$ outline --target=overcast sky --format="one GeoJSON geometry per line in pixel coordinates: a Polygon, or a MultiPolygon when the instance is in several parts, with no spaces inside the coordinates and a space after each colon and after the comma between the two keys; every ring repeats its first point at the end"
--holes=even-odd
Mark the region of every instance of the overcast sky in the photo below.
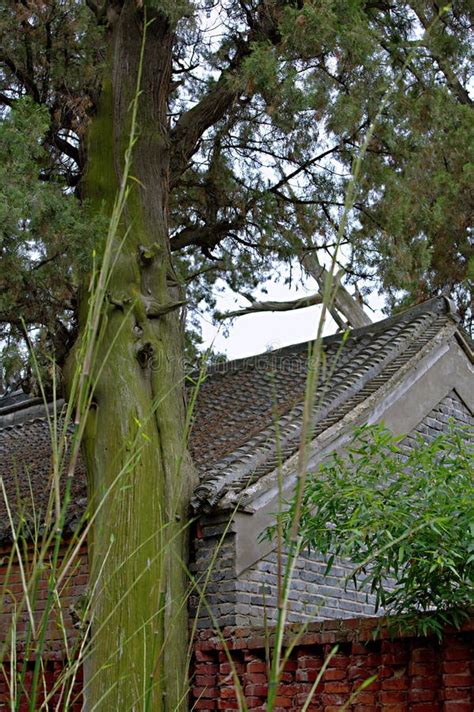
{"type": "MultiPolygon", "coordinates": [[[[215,352],[224,353],[231,359],[257,354],[269,350],[313,339],[316,335],[318,320],[321,310],[320,305],[284,313],[265,313],[242,316],[220,326],[213,325],[210,318],[202,318],[202,333],[204,341],[204,348],[212,347],[215,352]],[[225,336],[225,328],[228,328],[229,336],[225,336]]],[[[255,298],[265,300],[279,300],[284,301],[303,297],[318,292],[316,282],[312,279],[306,277],[302,286],[301,279],[294,279],[295,284],[291,286],[270,281],[263,284],[260,290],[252,293],[255,298]]],[[[229,288],[218,299],[217,309],[222,312],[233,310],[239,307],[249,306],[244,298],[237,298],[229,288]]],[[[371,299],[371,305],[376,311],[368,312],[373,322],[385,317],[382,311],[383,300],[375,295],[371,299]]],[[[324,334],[336,333],[336,325],[329,316],[324,334]]]]}

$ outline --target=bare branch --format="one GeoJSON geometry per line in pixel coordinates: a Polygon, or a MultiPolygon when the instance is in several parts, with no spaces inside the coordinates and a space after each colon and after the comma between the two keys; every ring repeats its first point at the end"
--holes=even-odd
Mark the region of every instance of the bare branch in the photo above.
{"type": "Polygon", "coordinates": [[[243,224],[243,217],[241,220],[225,221],[209,225],[201,226],[189,226],[184,228],[170,240],[170,248],[172,252],[177,251],[189,246],[197,246],[205,251],[209,251],[216,247],[227,235],[230,231],[241,228],[243,224]]]}
{"type": "Polygon", "coordinates": [[[13,107],[14,103],[15,103],[15,99],[8,97],[4,92],[0,92],[0,103],[1,103],[9,107],[13,107]]]}
{"type": "Polygon", "coordinates": [[[203,133],[223,117],[238,95],[237,82],[231,80],[231,72],[225,72],[215,86],[203,97],[199,103],[183,114],[172,131],[171,136],[172,149],[171,154],[171,182],[173,187],[186,168],[190,159],[197,149],[203,133]]]}
{"type": "Polygon", "coordinates": [[[187,276],[185,280],[187,284],[191,282],[195,279],[202,275],[216,270],[223,271],[227,269],[225,263],[218,261],[213,264],[202,269],[194,272],[187,276]]]}
{"type": "Polygon", "coordinates": [[[283,6],[287,0],[279,0],[275,5],[272,13],[269,9],[268,3],[263,0],[253,11],[252,22],[245,40],[240,37],[235,38],[235,53],[226,69],[222,71],[220,76],[216,83],[202,98],[197,104],[183,114],[176,124],[170,135],[172,160],[170,168],[171,186],[174,187],[181,174],[185,171],[191,158],[198,148],[200,140],[205,131],[222,119],[242,92],[242,87],[238,79],[238,73],[245,58],[251,54],[253,43],[258,40],[268,40],[276,45],[280,42],[281,36],[278,28],[277,9],[283,6]]]}
{"type": "Polygon", "coordinates": [[[341,149],[341,145],[346,141],[342,141],[334,146],[304,162],[297,167],[297,168],[287,175],[285,175],[273,186],[268,189],[270,192],[277,193],[280,188],[288,183],[291,179],[296,177],[300,173],[305,170],[318,161],[331,154],[341,149]]]}
{"type": "Polygon", "coordinates": [[[27,92],[33,99],[36,103],[40,103],[40,95],[37,87],[31,76],[30,76],[9,57],[5,55],[0,55],[0,64],[4,64],[16,78],[20,84],[24,87],[27,92]]]}
{"type": "Polygon", "coordinates": [[[57,148],[63,153],[73,160],[79,167],[80,163],[80,153],[78,148],[64,139],[56,133],[52,138],[52,144],[57,148]]]}
{"type": "Polygon", "coordinates": [[[56,253],[40,261],[33,264],[30,271],[32,272],[42,268],[44,266],[66,254],[67,250],[63,250],[56,253]]]}
{"type": "Polygon", "coordinates": [[[286,312],[313,306],[322,303],[322,296],[317,292],[316,294],[294,300],[286,301],[265,301],[263,302],[253,301],[249,307],[233,311],[215,315],[217,319],[222,320],[233,318],[249,314],[265,312],[286,312]]]}

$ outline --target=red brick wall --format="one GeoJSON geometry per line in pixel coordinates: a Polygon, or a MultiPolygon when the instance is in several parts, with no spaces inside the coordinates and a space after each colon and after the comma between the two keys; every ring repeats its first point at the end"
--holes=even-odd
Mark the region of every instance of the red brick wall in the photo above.
{"type": "MultiPolygon", "coordinates": [[[[434,637],[418,638],[406,635],[390,640],[384,630],[381,639],[373,640],[373,633],[381,620],[365,619],[361,620],[331,621],[310,626],[291,652],[279,687],[275,712],[301,709],[324,661],[336,643],[339,647],[326,671],[309,707],[310,712],[337,712],[362,682],[375,674],[378,678],[359,694],[349,709],[355,712],[374,712],[379,709],[388,712],[474,712],[474,620],[458,632],[447,630],[441,642],[434,637]]],[[[231,665],[222,640],[210,631],[205,630],[200,633],[195,647],[193,693],[194,710],[235,710],[238,706],[231,665]]],[[[264,633],[235,628],[223,631],[228,651],[239,677],[248,709],[264,712],[267,688],[266,642],[264,633]]],[[[295,635],[289,631],[287,642],[295,635]]]]}
{"type": "MultiPolygon", "coordinates": [[[[21,699],[19,711],[29,710],[28,696],[35,664],[34,642],[26,651],[25,639],[29,624],[29,617],[24,601],[24,591],[18,561],[11,561],[11,549],[7,547],[0,551],[0,711],[10,710],[12,697],[21,699]],[[12,631],[16,628],[16,661],[11,658],[10,640],[12,631]],[[23,685],[19,684],[19,675],[25,670],[23,685]],[[12,678],[17,690],[16,694],[12,693],[12,678]]],[[[84,545],[72,563],[59,592],[60,605],[56,602],[49,612],[45,643],[42,654],[44,672],[40,674],[40,687],[45,684],[48,692],[57,688],[48,709],[64,709],[64,696],[69,688],[69,681],[63,680],[67,655],[74,660],[79,637],[71,607],[79,607],[87,585],[88,573],[86,549],[84,545]]],[[[35,623],[38,627],[47,605],[49,578],[51,574],[51,563],[47,557],[39,580],[36,593],[31,595],[31,606],[35,623]]],[[[73,684],[71,700],[78,699],[67,708],[72,712],[79,712],[83,706],[79,698],[82,685],[82,673],[80,669],[73,684]]],[[[30,581],[32,571],[35,566],[33,548],[24,551],[22,558],[26,581],[30,581]]],[[[65,542],[60,549],[59,568],[67,555],[70,542],[65,542]]],[[[35,706],[39,709],[40,698],[35,706]]]]}
{"type": "MultiPolygon", "coordinates": [[[[379,709],[388,712],[474,712],[474,620],[464,626],[462,632],[446,631],[441,642],[434,637],[418,638],[406,635],[390,640],[385,630],[380,639],[373,640],[374,631],[381,619],[358,619],[311,625],[300,638],[289,656],[278,693],[276,712],[301,709],[325,658],[337,642],[340,648],[331,661],[312,701],[309,712],[334,712],[340,709],[360,683],[376,673],[378,679],[361,692],[350,709],[354,712],[374,712],[379,709]]],[[[230,663],[221,640],[211,629],[198,632],[192,669],[192,698],[190,706],[197,710],[238,710],[230,663]]],[[[61,617],[66,631],[67,643],[71,652],[78,636],[69,607],[77,604],[87,585],[87,554],[83,547],[61,592],[61,613],[56,607],[49,618],[46,650],[43,656],[47,688],[51,689],[64,670],[65,646],[61,617]]],[[[267,692],[267,666],[265,650],[268,642],[263,631],[240,628],[230,628],[223,631],[229,653],[239,676],[248,709],[264,711],[267,692]]],[[[0,590],[2,594],[0,609],[0,645],[6,642],[15,601],[21,601],[22,587],[18,564],[8,569],[8,550],[0,551],[0,590]]],[[[0,711],[10,709],[10,675],[8,651],[3,650],[3,668],[0,672],[0,711]]],[[[36,621],[45,609],[49,572],[47,566],[40,582],[34,608],[36,621]]],[[[27,614],[23,612],[18,621],[17,671],[24,663],[24,638],[27,621],[27,614]]],[[[74,685],[73,697],[78,699],[70,712],[81,710],[80,691],[82,682],[79,673],[74,685]]],[[[28,689],[34,666],[34,655],[29,656],[24,688],[28,689]]],[[[298,626],[288,628],[286,644],[295,636],[298,626]]],[[[52,709],[62,709],[59,688],[52,709]]],[[[32,556],[30,551],[25,558],[25,567],[31,566],[32,556]]],[[[28,709],[26,694],[19,711],[28,709]]],[[[60,552],[63,558],[68,546],[66,542],[60,552]]]]}
{"type": "MultiPolygon", "coordinates": [[[[78,632],[74,625],[75,620],[71,611],[73,606],[79,606],[81,597],[86,591],[88,577],[87,550],[85,544],[72,562],[59,592],[60,608],[56,603],[50,611],[46,639],[45,656],[49,659],[62,659],[64,655],[66,631],[68,645],[72,646],[77,640],[78,632]]],[[[17,561],[9,565],[11,548],[0,549],[0,590],[1,594],[0,611],[0,642],[4,641],[12,627],[12,617],[21,607],[21,614],[16,616],[16,636],[19,644],[18,651],[22,651],[22,641],[24,640],[29,618],[24,601],[24,593],[19,565],[17,561]]],[[[38,626],[47,604],[49,579],[51,572],[51,563],[49,557],[45,558],[42,575],[39,579],[36,594],[31,594],[31,607],[34,612],[34,618],[38,626]]],[[[26,580],[31,582],[34,563],[34,551],[30,548],[21,556],[26,580]]],[[[59,571],[69,549],[69,542],[65,542],[60,548],[58,570],[59,571]]]]}
{"type": "MultiPolygon", "coordinates": [[[[70,679],[70,685],[62,684],[64,666],[62,661],[46,661],[44,665],[44,671],[41,675],[38,695],[35,709],[39,710],[44,699],[44,683],[48,696],[48,709],[57,711],[66,709],[66,699],[68,712],[81,712],[83,707],[82,698],[82,671],[80,667],[74,679],[70,679]],[[57,690],[52,695],[48,695],[53,689],[57,690]]],[[[3,673],[0,677],[0,712],[11,712],[11,700],[20,697],[20,702],[18,712],[29,712],[30,706],[28,694],[12,695],[10,687],[11,682],[9,665],[5,664],[3,673]]],[[[31,690],[34,669],[34,662],[29,662],[26,667],[24,682],[24,689],[31,690]]]]}

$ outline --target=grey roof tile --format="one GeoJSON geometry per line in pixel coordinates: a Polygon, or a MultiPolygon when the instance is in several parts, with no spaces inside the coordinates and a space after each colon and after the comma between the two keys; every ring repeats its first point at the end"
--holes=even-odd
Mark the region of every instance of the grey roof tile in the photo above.
{"type": "MultiPolygon", "coordinates": [[[[211,510],[227,491],[240,492],[276,467],[280,453],[287,459],[298,447],[308,366],[308,343],[283,348],[272,352],[211,367],[198,395],[190,440],[190,450],[200,474],[200,481],[193,499],[195,509],[211,510]]],[[[447,299],[437,298],[389,319],[352,332],[341,347],[342,335],[324,338],[324,359],[319,377],[313,423],[315,435],[321,433],[379,388],[432,339],[453,317],[447,299]]],[[[0,431],[0,471],[10,500],[25,511],[25,526],[31,526],[33,508],[39,522],[46,509],[51,490],[51,449],[47,420],[44,416],[21,420],[21,410],[26,407],[21,397],[7,403],[0,400],[0,423],[12,423],[0,431]],[[10,414],[11,407],[19,412],[10,414]]],[[[82,516],[87,498],[85,469],[80,460],[73,480],[68,522],[72,523],[82,516]]],[[[0,496],[0,541],[8,536],[9,529],[4,502],[0,496]]],[[[35,404],[35,417],[39,406],[35,404]]]]}

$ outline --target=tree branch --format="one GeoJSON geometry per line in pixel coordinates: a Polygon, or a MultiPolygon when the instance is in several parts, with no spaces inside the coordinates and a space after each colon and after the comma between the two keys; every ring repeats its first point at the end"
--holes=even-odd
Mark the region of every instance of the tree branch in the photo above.
{"type": "Polygon", "coordinates": [[[227,269],[225,263],[221,262],[215,262],[215,263],[200,270],[194,272],[188,275],[185,279],[186,284],[188,284],[200,276],[209,272],[217,270],[224,271],[227,269]]]}
{"type": "Polygon", "coordinates": [[[255,313],[270,312],[285,312],[317,305],[322,303],[322,296],[317,292],[316,294],[294,300],[286,301],[265,301],[263,302],[253,301],[249,307],[229,312],[216,314],[217,320],[223,320],[227,319],[255,313]]]}
{"type": "Polygon", "coordinates": [[[51,143],[63,153],[73,160],[74,160],[77,165],[80,166],[80,154],[79,149],[69,142],[61,137],[57,133],[51,138],[51,143]]]}
{"type": "Polygon", "coordinates": [[[204,132],[223,117],[238,95],[237,82],[231,82],[231,71],[224,72],[215,86],[193,107],[181,116],[171,133],[171,163],[170,170],[171,174],[170,183],[174,187],[177,181],[186,168],[192,156],[198,148],[199,141],[204,132]]]}
{"type": "Polygon", "coordinates": [[[40,94],[38,88],[32,78],[25,71],[15,64],[15,63],[11,58],[4,54],[0,55],[0,64],[4,63],[12,73],[16,77],[20,84],[24,86],[27,91],[36,103],[40,103],[40,94]]]}
{"type": "Polygon", "coordinates": [[[170,134],[171,148],[170,185],[174,187],[181,174],[185,171],[191,158],[198,148],[200,139],[206,130],[218,122],[227,112],[243,89],[239,85],[237,74],[242,65],[244,59],[251,54],[252,46],[255,41],[270,40],[275,46],[281,39],[277,19],[278,12],[286,4],[286,0],[276,0],[271,12],[268,3],[264,0],[256,8],[253,13],[255,19],[250,27],[247,38],[243,41],[239,36],[235,40],[235,53],[228,66],[221,74],[217,82],[202,98],[195,106],[183,113],[170,134]]]}
{"type": "Polygon", "coordinates": [[[170,240],[170,248],[172,252],[177,251],[189,246],[197,246],[208,252],[217,246],[225,237],[229,232],[242,226],[244,221],[243,218],[238,221],[224,221],[208,225],[200,226],[190,226],[184,228],[170,240]]]}
{"type": "Polygon", "coordinates": [[[63,250],[56,253],[40,261],[33,264],[30,270],[32,272],[42,268],[44,266],[66,254],[67,250],[63,250]]]}
{"type": "MultiPolygon", "coordinates": [[[[461,83],[453,71],[450,61],[439,53],[429,41],[429,35],[427,41],[424,45],[429,52],[441,71],[445,77],[447,83],[453,94],[461,104],[472,106],[473,103],[466,88],[461,83]]],[[[413,0],[410,4],[418,18],[426,33],[428,33],[433,23],[430,22],[424,11],[424,6],[420,4],[417,0],[413,0]]],[[[440,21],[446,24],[441,14],[439,16],[440,21]]]]}
{"type": "Polygon", "coordinates": [[[320,160],[341,148],[341,144],[345,143],[346,140],[343,141],[306,161],[298,166],[297,168],[287,175],[285,175],[273,186],[268,189],[271,192],[275,193],[290,180],[315,163],[320,160]]]}
{"type": "Polygon", "coordinates": [[[15,100],[7,96],[4,92],[0,92],[0,103],[1,103],[11,108],[15,104],[15,100]]]}
{"type": "MultiPolygon", "coordinates": [[[[334,301],[334,308],[344,316],[350,326],[354,328],[370,325],[372,321],[355,298],[350,295],[343,285],[338,283],[334,301]]],[[[300,259],[302,265],[306,272],[316,280],[322,290],[328,273],[326,269],[319,262],[313,251],[311,252],[306,252],[300,259]]]]}

